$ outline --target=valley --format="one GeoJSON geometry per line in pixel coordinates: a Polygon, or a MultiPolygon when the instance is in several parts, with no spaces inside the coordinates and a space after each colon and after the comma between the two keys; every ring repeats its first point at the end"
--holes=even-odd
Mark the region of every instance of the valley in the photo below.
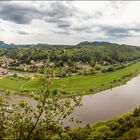
{"type": "MultiPolygon", "coordinates": [[[[81,131],[89,131],[89,128],[98,128],[95,124],[101,123],[101,128],[104,123],[106,127],[110,127],[108,122],[115,123],[120,126],[119,121],[115,122],[111,117],[123,118],[118,116],[133,110],[139,105],[139,86],[140,62],[140,49],[135,46],[121,45],[104,42],[97,42],[93,43],[83,42],[75,46],[55,46],[55,48],[45,48],[45,45],[41,46],[37,49],[35,45],[31,47],[27,46],[22,47],[2,48],[0,50],[0,70],[1,74],[0,81],[0,92],[2,106],[4,105],[3,100],[8,103],[6,109],[8,114],[13,114],[19,108],[18,112],[22,112],[25,108],[25,116],[31,117],[32,112],[37,112],[40,108],[44,108],[45,104],[47,104],[46,109],[49,110],[50,118],[54,117],[51,123],[56,123],[61,128],[70,127],[68,134],[72,136],[75,132],[78,137],[82,137],[81,131]],[[55,122],[56,115],[59,119],[55,122]],[[76,124],[72,118],[76,119],[77,123],[76,124]],[[79,129],[79,135],[76,129],[79,129]],[[110,121],[105,121],[110,119],[110,121]]],[[[41,114],[40,122],[41,124],[45,117],[44,113],[46,113],[45,108],[41,114]]],[[[90,135],[86,135],[83,137],[96,137],[92,134],[95,130],[90,130],[90,135]]],[[[33,125],[35,120],[34,115],[31,119],[33,125]]],[[[127,128],[127,130],[123,131],[121,135],[128,131],[131,128],[127,128]]],[[[113,133],[118,137],[115,131],[113,133]]],[[[116,129],[120,131],[118,126],[116,129]]],[[[100,133],[100,129],[96,132],[100,133]]],[[[109,137],[115,137],[114,135],[109,137]]]]}

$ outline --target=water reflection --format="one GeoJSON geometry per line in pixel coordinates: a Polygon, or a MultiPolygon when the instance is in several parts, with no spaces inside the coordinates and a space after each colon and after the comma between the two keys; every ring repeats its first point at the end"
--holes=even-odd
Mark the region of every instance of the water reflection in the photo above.
{"type": "MultiPolygon", "coordinates": [[[[72,116],[82,121],[82,122],[83,123],[78,125],[83,125],[93,123],[96,121],[101,120],[109,119],[113,117],[124,113],[129,111],[135,108],[136,106],[140,105],[140,76],[137,76],[131,80],[125,85],[120,86],[112,89],[113,90],[108,90],[100,92],[94,95],[87,95],[83,97],[82,102],[83,106],[80,107],[76,109],[75,110],[72,116]]],[[[72,123],[65,122],[65,125],[76,126],[71,124],[72,123]]]]}

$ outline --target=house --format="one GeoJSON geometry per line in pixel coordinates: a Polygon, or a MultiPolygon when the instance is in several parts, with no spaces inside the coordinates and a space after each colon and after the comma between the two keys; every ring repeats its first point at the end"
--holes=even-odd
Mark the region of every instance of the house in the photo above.
{"type": "Polygon", "coordinates": [[[33,60],[31,60],[30,63],[31,65],[29,66],[40,67],[44,65],[42,61],[36,61],[36,62],[33,60]]]}
{"type": "Polygon", "coordinates": [[[1,67],[0,68],[0,76],[6,75],[8,72],[8,70],[1,67]]]}
{"type": "Polygon", "coordinates": [[[78,63],[77,61],[75,65],[77,65],[75,66],[81,69],[90,69],[91,67],[89,63],[88,62],[84,63],[83,64],[80,60],[78,63]]]}
{"type": "Polygon", "coordinates": [[[6,68],[10,63],[14,62],[14,60],[10,58],[8,58],[5,56],[4,55],[1,59],[1,67],[6,68]]]}

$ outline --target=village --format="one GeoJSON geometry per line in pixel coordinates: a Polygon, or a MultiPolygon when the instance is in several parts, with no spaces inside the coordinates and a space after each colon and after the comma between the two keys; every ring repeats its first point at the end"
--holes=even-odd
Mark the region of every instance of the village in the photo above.
{"type": "MultiPolygon", "coordinates": [[[[13,70],[11,70],[9,66],[10,66],[10,64],[14,62],[14,60],[10,58],[8,58],[5,56],[4,56],[0,58],[0,77],[3,77],[13,75],[16,73],[18,76],[22,76],[29,77],[33,78],[34,77],[34,73],[25,72],[13,70]]],[[[31,65],[23,64],[20,65],[20,67],[28,67],[35,66],[39,66],[42,64],[38,63],[40,64],[36,63],[32,63],[31,65]]]]}
{"type": "MultiPolygon", "coordinates": [[[[26,63],[20,64],[18,65],[20,66],[15,67],[11,66],[11,65],[16,62],[15,61],[17,62],[17,60],[14,60],[10,58],[8,58],[5,56],[4,56],[0,58],[0,77],[2,78],[6,76],[11,76],[16,74],[18,76],[23,77],[27,77],[31,79],[34,79],[35,75],[35,74],[37,71],[37,69],[42,68],[44,65],[45,64],[44,61],[37,61],[31,60],[30,64],[24,64],[26,63]],[[36,70],[35,72],[32,70],[36,70]]],[[[63,68],[56,68],[56,70],[54,74],[54,77],[58,77],[73,76],[78,74],[77,71],[71,72],[70,73],[69,67],[67,63],[64,63],[64,64],[63,68]]],[[[81,70],[81,69],[85,71],[90,71],[88,70],[92,69],[91,64],[90,66],[88,62],[83,64],[82,62],[75,62],[75,64],[74,64],[77,69],[81,70]]],[[[52,62],[50,62],[49,65],[49,67],[54,67],[54,63],[52,62]]]]}

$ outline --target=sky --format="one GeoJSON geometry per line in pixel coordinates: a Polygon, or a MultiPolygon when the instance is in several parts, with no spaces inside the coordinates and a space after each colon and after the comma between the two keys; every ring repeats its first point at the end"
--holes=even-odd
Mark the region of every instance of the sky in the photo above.
{"type": "Polygon", "coordinates": [[[89,42],[98,41],[105,41],[123,44],[135,45],[140,46],[140,1],[0,1],[0,39],[7,43],[24,44],[34,44],[38,43],[55,44],[76,44],[82,41],[91,41],[89,42]]]}

